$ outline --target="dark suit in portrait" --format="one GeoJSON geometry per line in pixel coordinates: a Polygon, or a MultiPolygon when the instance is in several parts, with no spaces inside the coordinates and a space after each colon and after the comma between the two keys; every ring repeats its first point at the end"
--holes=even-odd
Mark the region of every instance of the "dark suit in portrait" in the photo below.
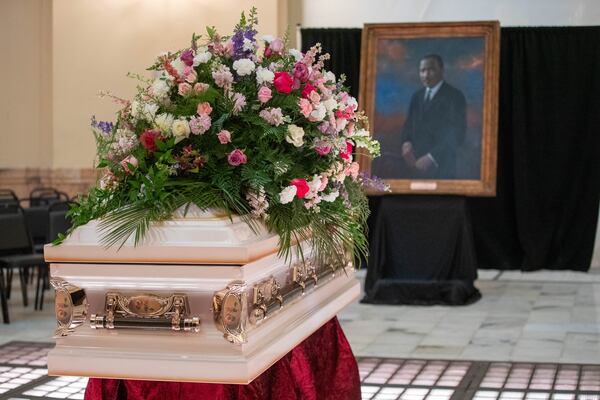
{"type": "Polygon", "coordinates": [[[408,115],[401,133],[401,142],[411,142],[415,160],[427,155],[431,155],[433,165],[425,171],[415,171],[415,178],[436,179],[457,179],[457,160],[458,148],[464,141],[466,130],[466,102],[465,97],[461,91],[444,81],[434,96],[431,100],[425,101],[425,86],[412,95],[408,115]]]}

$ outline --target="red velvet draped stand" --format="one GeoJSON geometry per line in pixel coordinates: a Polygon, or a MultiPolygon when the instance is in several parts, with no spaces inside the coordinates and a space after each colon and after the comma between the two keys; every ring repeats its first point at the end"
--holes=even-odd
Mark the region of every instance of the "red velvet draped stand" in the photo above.
{"type": "Polygon", "coordinates": [[[85,400],[173,400],[177,399],[186,400],[207,399],[226,400],[230,399],[247,400],[269,399],[278,400],[349,400],[360,399],[360,382],[357,365],[349,344],[336,317],[328,322],[282,358],[269,369],[248,385],[190,383],[101,379],[90,379],[85,394],[85,400]]]}

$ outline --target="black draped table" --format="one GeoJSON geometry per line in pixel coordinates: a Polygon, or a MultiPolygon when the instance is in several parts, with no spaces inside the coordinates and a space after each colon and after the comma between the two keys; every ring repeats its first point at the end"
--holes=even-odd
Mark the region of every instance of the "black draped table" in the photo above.
{"type": "Polygon", "coordinates": [[[384,304],[416,304],[429,305],[438,304],[459,305],[470,304],[482,297],[474,285],[477,274],[477,265],[470,219],[465,198],[453,196],[397,196],[370,197],[371,214],[369,225],[370,252],[363,303],[384,304]]]}

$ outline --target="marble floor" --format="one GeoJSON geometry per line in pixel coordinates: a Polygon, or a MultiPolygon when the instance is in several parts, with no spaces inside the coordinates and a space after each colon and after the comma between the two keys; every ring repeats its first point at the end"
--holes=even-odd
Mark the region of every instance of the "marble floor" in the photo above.
{"type": "MultiPolygon", "coordinates": [[[[390,357],[444,360],[469,360],[600,364],[600,269],[592,269],[589,274],[560,271],[525,273],[511,271],[481,270],[476,285],[482,293],[482,299],[473,305],[458,307],[432,306],[392,306],[353,304],[338,315],[355,354],[364,357],[390,357]]],[[[34,311],[32,306],[25,308],[21,305],[20,296],[16,295],[10,300],[11,324],[0,324],[0,344],[12,341],[37,341],[48,342],[54,327],[52,296],[47,293],[44,311],[34,311]]],[[[359,276],[364,277],[364,271],[359,271],[359,276]]]]}

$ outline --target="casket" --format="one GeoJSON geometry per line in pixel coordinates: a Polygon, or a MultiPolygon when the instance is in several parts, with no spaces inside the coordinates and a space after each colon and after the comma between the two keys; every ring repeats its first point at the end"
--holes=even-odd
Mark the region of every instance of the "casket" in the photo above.
{"type": "Polygon", "coordinates": [[[225,383],[249,383],[360,295],[360,288],[351,263],[327,264],[316,262],[309,244],[300,243],[302,252],[293,250],[288,260],[277,255],[278,238],[263,227],[252,229],[238,217],[200,215],[195,218],[183,217],[152,225],[142,243],[127,242],[122,246],[105,247],[102,243],[96,220],[76,229],[60,246],[45,246],[45,259],[50,263],[51,283],[56,291],[55,309],[57,319],[56,346],[48,355],[48,374],[150,380],[225,383]]]}

